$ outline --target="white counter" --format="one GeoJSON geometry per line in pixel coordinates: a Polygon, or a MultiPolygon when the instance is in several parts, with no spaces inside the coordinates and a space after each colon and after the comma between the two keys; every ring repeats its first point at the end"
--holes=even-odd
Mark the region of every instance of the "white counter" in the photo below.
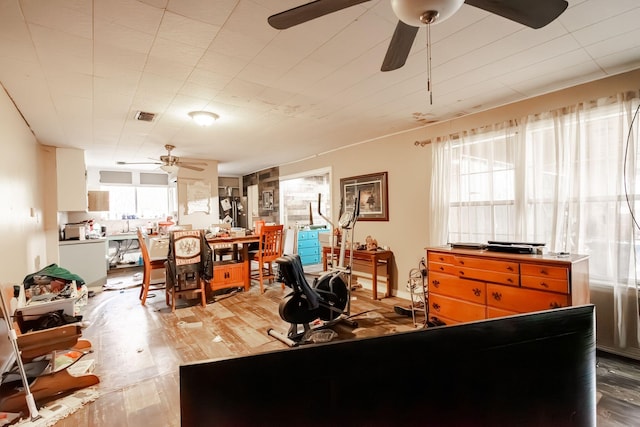
{"type": "Polygon", "coordinates": [[[69,240],[59,241],[59,246],[73,245],[80,244],[89,244],[99,242],[105,243],[107,239],[105,238],[99,238],[97,239],[73,240],[69,240]]]}

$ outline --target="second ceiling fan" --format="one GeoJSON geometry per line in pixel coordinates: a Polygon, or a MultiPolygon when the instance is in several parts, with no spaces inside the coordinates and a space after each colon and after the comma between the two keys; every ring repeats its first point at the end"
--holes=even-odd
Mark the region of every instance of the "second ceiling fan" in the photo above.
{"type": "MultiPolygon", "coordinates": [[[[553,21],[567,8],[568,4],[566,0],[391,0],[392,7],[399,20],[382,64],[381,71],[390,71],[400,68],[405,64],[418,30],[420,26],[433,24],[441,22],[454,14],[465,3],[514,21],[535,29],[543,27],[553,21]]],[[[276,29],[285,29],[311,20],[371,0],[317,0],[270,16],[268,20],[269,24],[276,29]]]]}
{"type": "Polygon", "coordinates": [[[167,151],[167,155],[160,156],[160,161],[148,162],[130,162],[118,161],[117,165],[138,164],[151,164],[160,165],[160,168],[166,172],[171,173],[176,173],[179,168],[184,168],[196,171],[204,171],[204,168],[199,166],[206,166],[208,163],[200,162],[184,162],[180,160],[180,158],[173,155],[171,153],[175,146],[168,144],[164,146],[167,151]]]}

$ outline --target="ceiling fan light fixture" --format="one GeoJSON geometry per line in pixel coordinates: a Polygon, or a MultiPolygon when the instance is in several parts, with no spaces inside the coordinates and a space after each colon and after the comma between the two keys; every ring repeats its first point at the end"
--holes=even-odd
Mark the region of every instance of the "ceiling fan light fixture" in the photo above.
{"type": "Polygon", "coordinates": [[[391,0],[391,5],[394,12],[398,18],[406,24],[416,27],[422,26],[428,23],[438,23],[444,21],[458,11],[463,4],[465,0],[422,0],[418,1],[396,0],[391,0]],[[427,12],[431,18],[431,22],[424,22],[427,12]]]}
{"type": "Polygon", "coordinates": [[[179,167],[178,165],[164,165],[160,166],[161,169],[171,175],[174,175],[178,173],[179,167]]]}
{"type": "Polygon", "coordinates": [[[212,112],[204,111],[193,111],[188,113],[195,123],[199,125],[204,127],[209,126],[215,122],[220,116],[212,112]]]}

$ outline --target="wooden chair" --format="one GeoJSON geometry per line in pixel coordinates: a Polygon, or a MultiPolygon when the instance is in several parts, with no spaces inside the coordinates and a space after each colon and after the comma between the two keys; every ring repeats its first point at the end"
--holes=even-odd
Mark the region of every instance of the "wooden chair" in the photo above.
{"type": "MultiPolygon", "coordinates": [[[[258,250],[253,256],[252,261],[258,262],[258,269],[257,273],[252,273],[252,278],[259,280],[260,286],[260,292],[264,294],[264,287],[263,283],[266,278],[270,283],[277,277],[274,273],[272,264],[278,258],[282,256],[284,244],[284,234],[283,225],[277,225],[269,226],[265,225],[261,227],[258,250]]],[[[284,290],[284,283],[282,287],[284,290]]]]}
{"type": "Polygon", "coordinates": [[[139,297],[143,306],[145,305],[150,288],[151,274],[152,270],[160,269],[164,269],[165,259],[151,260],[146,244],[145,238],[140,229],[138,229],[137,233],[139,245],[143,260],[143,281],[139,297]]]}
{"type": "Polygon", "coordinates": [[[171,306],[171,312],[175,311],[176,299],[185,293],[200,293],[202,307],[206,307],[206,289],[209,281],[213,276],[212,251],[205,238],[202,230],[179,230],[170,233],[169,252],[165,265],[166,275],[166,303],[171,306]]]}

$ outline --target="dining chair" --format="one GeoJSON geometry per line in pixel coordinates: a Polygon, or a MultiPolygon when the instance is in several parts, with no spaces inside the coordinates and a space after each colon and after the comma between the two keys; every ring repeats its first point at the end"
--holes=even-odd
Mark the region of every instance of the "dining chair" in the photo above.
{"type": "Polygon", "coordinates": [[[165,259],[151,259],[146,243],[145,237],[139,228],[137,232],[138,241],[143,261],[143,281],[139,297],[141,301],[141,305],[145,305],[146,301],[151,285],[151,280],[152,270],[164,269],[165,259]]]}
{"type": "Polygon", "coordinates": [[[166,302],[171,308],[171,312],[175,311],[176,299],[187,293],[199,293],[202,305],[206,308],[206,288],[209,284],[209,280],[213,277],[212,250],[205,238],[203,230],[177,230],[169,233],[169,252],[165,263],[166,275],[166,302]]]}
{"type": "MultiPolygon", "coordinates": [[[[252,278],[259,280],[260,288],[260,292],[264,294],[264,280],[269,280],[270,284],[276,277],[273,267],[273,262],[283,254],[284,240],[284,229],[283,225],[265,225],[261,227],[258,250],[253,255],[252,261],[257,262],[258,266],[257,272],[252,272],[252,278]]],[[[284,283],[282,287],[284,290],[284,283]]]]}

